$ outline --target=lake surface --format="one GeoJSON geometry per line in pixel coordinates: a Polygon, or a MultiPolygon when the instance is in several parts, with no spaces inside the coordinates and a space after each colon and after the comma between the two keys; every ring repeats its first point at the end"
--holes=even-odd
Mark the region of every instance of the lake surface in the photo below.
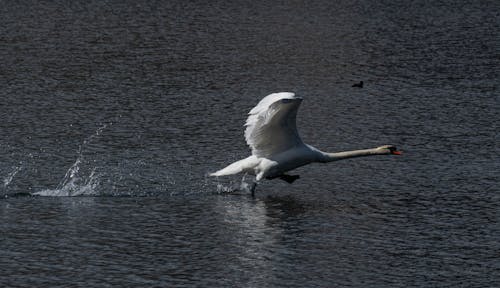
{"type": "Polygon", "coordinates": [[[498,1],[379,1],[340,1],[307,2],[233,1],[76,1],[34,2],[13,1],[0,6],[0,287],[500,287],[500,193],[499,189],[500,57],[500,5],[498,1]],[[253,199],[245,187],[252,177],[211,178],[206,175],[250,154],[242,133],[247,112],[267,94],[289,90],[305,98],[296,121],[303,140],[324,151],[334,152],[394,144],[404,152],[401,157],[372,157],[305,166],[294,171],[302,177],[291,185],[279,180],[261,182],[253,199]],[[363,89],[350,86],[364,80],[363,89]]]}

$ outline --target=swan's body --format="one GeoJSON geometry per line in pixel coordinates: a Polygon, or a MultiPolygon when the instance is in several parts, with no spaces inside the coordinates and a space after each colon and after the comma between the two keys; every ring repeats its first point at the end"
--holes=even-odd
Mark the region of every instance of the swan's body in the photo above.
{"type": "Polygon", "coordinates": [[[218,171],[210,174],[210,176],[222,176],[243,173],[251,174],[256,176],[256,182],[265,178],[270,179],[279,178],[291,183],[299,177],[287,175],[284,172],[315,162],[329,162],[349,158],[374,155],[401,154],[394,146],[387,145],[376,148],[335,153],[326,153],[304,143],[299,136],[296,126],[296,117],[302,98],[296,97],[294,93],[282,92],[271,94],[262,99],[249,113],[246,123],[245,138],[252,151],[252,155],[246,158],[233,163],[218,171]]]}

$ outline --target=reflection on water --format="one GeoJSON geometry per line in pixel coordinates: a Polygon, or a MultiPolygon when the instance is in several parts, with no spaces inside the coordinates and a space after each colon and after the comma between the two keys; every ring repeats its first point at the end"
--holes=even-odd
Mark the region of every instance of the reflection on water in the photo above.
{"type": "Polygon", "coordinates": [[[402,197],[383,203],[378,200],[383,196],[360,195],[369,191],[360,191],[356,196],[327,203],[286,194],[254,198],[245,195],[175,196],[165,198],[149,197],[83,197],[61,198],[30,197],[4,199],[0,204],[0,228],[10,234],[2,243],[4,254],[2,260],[5,276],[0,279],[7,286],[14,283],[21,285],[66,281],[89,284],[89,279],[97,279],[110,285],[129,283],[137,285],[184,285],[188,283],[198,283],[203,286],[296,286],[306,283],[316,286],[341,285],[357,285],[398,282],[399,277],[413,268],[411,284],[416,286],[420,283],[437,283],[442,280],[448,267],[468,266],[471,272],[462,274],[459,279],[468,279],[477,273],[494,267],[494,257],[489,250],[496,241],[496,236],[485,232],[495,228],[490,220],[495,210],[486,210],[476,215],[460,216],[466,209],[457,198],[442,204],[443,211],[429,211],[430,205],[424,197],[410,199],[402,197]],[[463,226],[464,217],[476,222],[474,226],[463,226]],[[43,235],[38,233],[40,227],[45,227],[43,235]],[[457,261],[459,254],[468,256],[457,261]],[[80,277],[74,278],[74,271],[78,271],[80,277]]]}
{"type": "Polygon", "coordinates": [[[239,201],[237,197],[236,199],[221,199],[217,203],[216,209],[220,212],[223,217],[223,222],[231,238],[228,245],[235,246],[234,257],[229,258],[227,263],[230,268],[243,277],[248,277],[248,286],[258,286],[261,281],[265,281],[265,283],[271,283],[277,280],[274,271],[279,268],[279,261],[273,261],[275,257],[273,251],[279,244],[279,239],[282,232],[280,228],[267,225],[266,206],[260,201],[239,201]],[[258,276],[253,274],[255,270],[259,271],[258,276]]]}

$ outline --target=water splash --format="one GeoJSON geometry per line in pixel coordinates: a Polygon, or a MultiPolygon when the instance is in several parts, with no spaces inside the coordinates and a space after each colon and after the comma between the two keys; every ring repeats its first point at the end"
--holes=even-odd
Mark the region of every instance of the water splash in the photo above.
{"type": "Polygon", "coordinates": [[[14,178],[18,172],[22,170],[22,164],[19,166],[15,166],[13,170],[3,179],[3,184],[4,188],[7,188],[14,178]]]}
{"type": "Polygon", "coordinates": [[[96,189],[99,184],[99,174],[96,173],[94,168],[88,177],[84,178],[80,178],[73,175],[66,184],[60,188],[54,189],[48,189],[40,191],[33,193],[33,195],[40,196],[94,196],[99,194],[96,189]]]}
{"type": "Polygon", "coordinates": [[[228,194],[233,193],[238,191],[238,187],[231,185],[225,185],[218,183],[216,187],[217,187],[217,193],[222,194],[228,194]]]}
{"type": "Polygon", "coordinates": [[[5,191],[11,187],[16,179],[20,177],[20,175],[25,173],[29,173],[34,162],[34,156],[31,152],[26,156],[22,156],[23,159],[16,165],[12,166],[11,170],[3,179],[3,183],[0,187],[4,189],[5,191]]]}
{"type": "Polygon", "coordinates": [[[246,178],[247,175],[245,174],[240,181],[236,181],[236,182],[231,181],[228,185],[226,185],[219,183],[219,179],[217,177],[217,184],[216,188],[217,193],[222,194],[232,194],[242,192],[246,194],[250,194],[251,192],[252,187],[253,183],[247,183],[246,178]]]}
{"type": "Polygon", "coordinates": [[[77,151],[77,158],[70,168],[68,169],[63,178],[55,189],[47,189],[33,193],[33,195],[40,196],[89,196],[98,195],[97,189],[99,182],[100,174],[96,172],[96,167],[92,167],[87,176],[84,170],[82,173],[82,165],[85,161],[84,150],[93,140],[97,139],[108,126],[108,124],[104,124],[95,131],[95,133],[85,139],[77,151]]]}

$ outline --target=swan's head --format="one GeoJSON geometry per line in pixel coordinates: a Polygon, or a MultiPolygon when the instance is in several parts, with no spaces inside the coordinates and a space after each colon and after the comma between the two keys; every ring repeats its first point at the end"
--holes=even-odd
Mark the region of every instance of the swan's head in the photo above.
{"type": "Polygon", "coordinates": [[[385,145],[377,148],[375,149],[379,150],[381,154],[385,154],[400,155],[403,153],[397,149],[396,146],[390,145],[385,145]]]}

